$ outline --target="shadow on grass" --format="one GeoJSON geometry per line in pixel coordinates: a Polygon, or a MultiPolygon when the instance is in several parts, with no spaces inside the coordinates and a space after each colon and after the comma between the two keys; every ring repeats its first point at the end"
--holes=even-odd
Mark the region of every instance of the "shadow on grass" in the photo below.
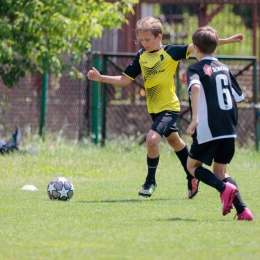
{"type": "Polygon", "coordinates": [[[195,219],[183,218],[179,217],[175,217],[175,218],[161,219],[156,220],[159,221],[190,221],[188,222],[193,221],[199,221],[195,219]]]}
{"type": "Polygon", "coordinates": [[[138,203],[157,201],[171,201],[174,199],[158,199],[160,198],[156,199],[145,198],[141,199],[130,199],[114,200],[98,200],[82,201],[76,201],[79,203],[138,203]]]}
{"type": "Polygon", "coordinates": [[[176,218],[160,219],[155,220],[158,221],[173,221],[171,222],[178,221],[195,222],[195,221],[197,222],[201,222],[199,223],[203,222],[205,223],[212,222],[232,222],[235,220],[233,219],[209,219],[205,218],[204,220],[200,219],[194,219],[178,217],[174,217],[176,218]]]}

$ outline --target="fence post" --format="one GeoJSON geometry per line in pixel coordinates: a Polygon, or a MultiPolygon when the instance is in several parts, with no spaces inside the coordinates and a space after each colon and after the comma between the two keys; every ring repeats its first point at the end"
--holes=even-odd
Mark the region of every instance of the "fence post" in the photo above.
{"type": "MultiPolygon", "coordinates": [[[[98,82],[93,81],[92,88],[92,139],[94,143],[94,144],[98,144],[99,140],[99,135],[100,115],[100,83],[98,82]]],[[[99,54],[94,54],[93,57],[93,61],[94,67],[98,70],[100,70],[100,61],[101,55],[99,54]]]]}
{"type": "Polygon", "coordinates": [[[260,121],[259,123],[260,117],[259,105],[258,98],[258,94],[259,96],[258,89],[258,72],[257,68],[258,66],[257,59],[255,59],[254,62],[254,93],[255,117],[255,124],[256,142],[256,150],[259,151],[259,147],[260,131],[260,121]]]}
{"type": "MultiPolygon", "coordinates": [[[[105,145],[106,133],[106,87],[104,83],[102,83],[101,86],[101,146],[103,146],[105,145]]],[[[103,56],[103,60],[102,73],[106,75],[107,73],[107,61],[108,57],[107,56],[103,56]]]]}
{"type": "Polygon", "coordinates": [[[41,115],[40,120],[39,135],[45,140],[46,122],[46,111],[47,103],[48,85],[48,77],[47,62],[47,58],[45,58],[43,59],[43,63],[44,71],[42,77],[42,88],[41,107],[41,115]]]}

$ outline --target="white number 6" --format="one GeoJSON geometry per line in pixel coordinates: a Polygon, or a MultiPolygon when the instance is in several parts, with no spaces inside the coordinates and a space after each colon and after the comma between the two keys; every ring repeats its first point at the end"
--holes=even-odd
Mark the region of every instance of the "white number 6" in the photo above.
{"type": "Polygon", "coordinates": [[[228,86],[228,79],[226,75],[224,74],[220,74],[216,76],[216,83],[218,99],[219,105],[222,110],[228,110],[232,109],[233,105],[232,103],[231,94],[228,88],[223,88],[224,86],[228,86]],[[223,81],[224,85],[223,87],[222,83],[223,81]]]}

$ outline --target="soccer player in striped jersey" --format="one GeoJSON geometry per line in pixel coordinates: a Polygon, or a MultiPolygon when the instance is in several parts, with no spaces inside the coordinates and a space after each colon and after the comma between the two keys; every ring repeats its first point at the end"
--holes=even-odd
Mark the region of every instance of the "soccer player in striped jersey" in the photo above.
{"type": "MultiPolygon", "coordinates": [[[[185,143],[179,136],[176,121],[180,113],[180,103],[175,91],[174,76],[180,59],[187,59],[193,51],[193,44],[187,45],[174,45],[170,44],[162,45],[162,25],[160,20],[152,17],[147,17],[138,21],[136,27],[136,32],[137,38],[141,43],[143,48],[139,50],[135,57],[131,63],[120,76],[116,76],[102,75],[94,68],[88,71],[87,75],[87,79],[119,86],[127,86],[140,74],[142,74],[146,95],[146,99],[147,107],[153,121],[153,123],[146,137],[147,153],[147,164],[148,170],[146,179],[141,189],[138,194],[145,197],[150,197],[155,190],[156,184],[156,178],[155,178],[157,167],[159,163],[159,141],[164,136],[169,144],[174,150],[186,173],[186,177],[188,181],[188,198],[192,198],[197,194],[199,182],[188,171],[186,166],[188,155],[188,149],[185,143]]],[[[218,45],[237,42],[243,41],[243,34],[238,34],[228,38],[219,40],[218,45]]]]}
{"type": "Polygon", "coordinates": [[[238,119],[238,112],[236,103],[243,101],[244,96],[235,78],[227,66],[213,56],[218,44],[218,32],[211,27],[206,26],[198,29],[192,34],[195,55],[198,61],[190,66],[187,73],[188,85],[188,90],[190,97],[190,103],[192,115],[192,119],[190,124],[187,129],[187,134],[192,135],[193,142],[192,142],[187,163],[187,167],[190,173],[200,181],[216,189],[220,194],[222,202],[222,214],[225,215],[229,213],[234,205],[236,209],[238,220],[253,220],[253,214],[243,201],[236,183],[227,173],[227,166],[231,161],[235,152],[236,127],[238,119]],[[203,163],[211,167],[213,159],[213,173],[209,170],[203,167],[203,163]]]}

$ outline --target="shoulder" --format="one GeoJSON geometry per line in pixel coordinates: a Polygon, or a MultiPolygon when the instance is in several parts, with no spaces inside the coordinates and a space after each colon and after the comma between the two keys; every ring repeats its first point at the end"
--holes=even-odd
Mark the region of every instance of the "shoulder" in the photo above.
{"type": "Polygon", "coordinates": [[[138,54],[136,56],[140,55],[139,56],[145,52],[145,49],[143,48],[142,48],[136,53],[138,54]]]}
{"type": "Polygon", "coordinates": [[[188,45],[180,45],[166,44],[167,45],[163,45],[164,50],[167,51],[180,51],[184,50],[186,51],[188,47],[188,45]]]}
{"type": "Polygon", "coordinates": [[[196,62],[192,64],[188,67],[188,70],[198,70],[202,67],[202,63],[200,62],[196,62]]]}
{"type": "Polygon", "coordinates": [[[138,63],[139,60],[141,55],[145,52],[145,49],[143,48],[139,50],[136,54],[132,62],[132,65],[134,63],[138,63]]]}
{"type": "Polygon", "coordinates": [[[185,59],[187,56],[188,45],[178,45],[166,44],[168,45],[164,45],[163,47],[165,51],[166,52],[175,60],[185,59]]]}

